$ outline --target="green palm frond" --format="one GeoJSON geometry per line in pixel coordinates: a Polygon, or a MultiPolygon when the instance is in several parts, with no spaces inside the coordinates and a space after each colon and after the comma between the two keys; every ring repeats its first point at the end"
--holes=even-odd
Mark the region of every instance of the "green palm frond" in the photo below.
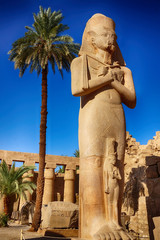
{"type": "Polygon", "coordinates": [[[1,161],[3,162],[0,165],[0,196],[1,198],[4,194],[5,195],[9,196],[14,194],[18,197],[20,197],[27,189],[31,194],[36,187],[36,186],[34,183],[26,180],[25,179],[32,176],[32,174],[29,174],[28,171],[31,170],[35,169],[35,167],[33,166],[26,166],[24,165],[16,169],[15,167],[15,163],[14,162],[10,169],[8,167],[5,161],[1,161]],[[25,173],[25,177],[24,175],[25,173]]]}
{"type": "Polygon", "coordinates": [[[63,32],[70,28],[66,25],[62,24],[63,17],[61,11],[56,11],[52,12],[51,8],[43,9],[40,5],[39,13],[33,14],[34,22],[32,27],[26,26],[26,31],[25,35],[17,40],[12,44],[12,48],[9,52],[9,59],[15,63],[15,69],[19,69],[20,73],[20,76],[22,76],[27,68],[30,67],[30,72],[37,71],[38,76],[44,68],[50,63],[54,73],[55,71],[55,64],[56,64],[62,76],[63,68],[68,71],[71,61],[75,58],[79,51],[80,45],[73,42],[73,38],[68,35],[62,35],[63,32]]]}

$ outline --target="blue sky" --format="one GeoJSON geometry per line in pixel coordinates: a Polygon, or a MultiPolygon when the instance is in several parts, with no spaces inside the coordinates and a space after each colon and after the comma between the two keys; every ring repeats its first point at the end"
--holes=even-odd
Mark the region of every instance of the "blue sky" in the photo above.
{"type": "MultiPolygon", "coordinates": [[[[33,12],[37,13],[40,5],[46,8],[50,6],[52,10],[61,10],[64,16],[63,23],[68,25],[70,28],[66,33],[70,34],[76,42],[80,43],[85,25],[88,19],[95,13],[101,13],[111,18],[115,21],[116,25],[117,40],[127,65],[132,70],[137,96],[137,105],[135,109],[129,109],[124,106],[126,118],[127,130],[142,144],[146,144],[148,140],[154,136],[156,131],[160,130],[160,78],[159,74],[160,64],[160,4],[154,0],[152,2],[136,0],[130,1],[102,0],[88,0],[84,1],[64,0],[55,1],[51,0],[21,0],[11,1],[7,0],[0,3],[0,27],[1,31],[0,42],[0,87],[1,91],[0,96],[0,149],[13,151],[32,152],[38,153],[39,149],[39,133],[40,117],[41,95],[41,76],[37,77],[36,73],[30,74],[28,70],[21,79],[18,70],[14,70],[14,64],[9,62],[7,53],[11,48],[11,44],[25,33],[25,26],[31,26],[33,22],[33,12]]],[[[78,148],[78,116],[80,99],[71,95],[71,77],[70,73],[64,73],[64,79],[62,79],[59,73],[53,74],[50,69],[48,77],[48,111],[47,134],[47,154],[62,155],[72,156],[74,151],[78,148]]]]}

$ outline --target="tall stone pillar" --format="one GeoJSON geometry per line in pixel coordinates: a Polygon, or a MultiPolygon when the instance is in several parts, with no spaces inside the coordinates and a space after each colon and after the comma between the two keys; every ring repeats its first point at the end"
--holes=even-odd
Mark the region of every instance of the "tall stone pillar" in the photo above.
{"type": "MultiPolygon", "coordinates": [[[[33,182],[34,176],[34,170],[29,170],[28,172],[23,175],[23,177],[24,181],[28,181],[33,182]],[[28,176],[29,174],[30,176],[26,178],[26,176],[28,176]]],[[[20,205],[19,209],[21,209],[22,205],[27,201],[30,202],[32,199],[32,195],[29,191],[25,191],[25,192],[27,199],[26,201],[23,196],[21,197],[20,201],[20,205]]]]}
{"type": "Polygon", "coordinates": [[[43,200],[43,204],[48,204],[50,202],[54,201],[54,185],[55,173],[53,168],[49,168],[51,169],[45,169],[44,177],[45,177],[44,191],[43,200]]]}
{"type": "MultiPolygon", "coordinates": [[[[34,170],[29,170],[28,173],[24,174],[24,177],[28,175],[32,175],[29,177],[25,178],[25,181],[28,181],[33,182],[34,176],[34,170]]],[[[31,195],[29,191],[26,191],[27,201],[29,201],[29,203],[32,199],[32,193],[31,195]]]]}
{"type": "Polygon", "coordinates": [[[74,203],[75,198],[74,194],[75,195],[74,187],[75,185],[75,170],[71,169],[67,169],[65,170],[64,183],[64,202],[70,202],[74,203]]]}

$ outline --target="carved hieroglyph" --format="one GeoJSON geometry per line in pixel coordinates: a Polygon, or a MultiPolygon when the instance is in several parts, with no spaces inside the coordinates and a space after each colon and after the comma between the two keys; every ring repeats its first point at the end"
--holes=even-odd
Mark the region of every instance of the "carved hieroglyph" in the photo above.
{"type": "Polygon", "coordinates": [[[116,44],[115,24],[113,20],[101,14],[95,14],[87,23],[83,34],[82,45],[79,53],[79,57],[73,60],[71,67],[72,79],[72,95],[81,97],[81,103],[79,117],[79,138],[80,160],[80,238],[101,240],[114,239],[130,239],[129,235],[120,227],[120,216],[124,177],[124,170],[123,165],[125,146],[125,120],[122,103],[131,108],[135,108],[136,100],[135,91],[131,72],[126,66],[117,43],[116,44]]]}

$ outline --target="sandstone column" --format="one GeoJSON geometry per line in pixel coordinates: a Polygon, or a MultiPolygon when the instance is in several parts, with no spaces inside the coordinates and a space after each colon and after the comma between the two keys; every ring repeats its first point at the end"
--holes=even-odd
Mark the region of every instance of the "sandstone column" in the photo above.
{"type": "MultiPolygon", "coordinates": [[[[24,177],[28,175],[33,175],[24,179],[26,180],[24,181],[28,181],[33,182],[34,174],[34,170],[29,170],[28,173],[24,174],[24,177]]],[[[26,191],[27,201],[31,201],[32,199],[32,193],[31,195],[29,191],[26,191]]]]}
{"type": "MultiPolygon", "coordinates": [[[[28,172],[23,175],[23,177],[24,181],[28,181],[33,182],[34,176],[34,170],[29,170],[28,172]],[[31,176],[26,178],[27,175],[31,175],[31,176]]],[[[29,191],[25,191],[25,192],[27,199],[26,201],[24,198],[25,197],[21,197],[20,202],[20,210],[22,206],[27,200],[29,203],[32,199],[32,195],[29,191]]]]}
{"type": "Polygon", "coordinates": [[[74,193],[75,177],[75,170],[71,169],[67,169],[65,170],[64,183],[64,202],[70,202],[74,203],[74,193]]]}
{"type": "Polygon", "coordinates": [[[54,201],[54,185],[55,173],[53,168],[49,168],[51,169],[45,169],[45,175],[44,173],[45,180],[44,191],[43,200],[43,204],[48,204],[50,202],[54,201]]]}

